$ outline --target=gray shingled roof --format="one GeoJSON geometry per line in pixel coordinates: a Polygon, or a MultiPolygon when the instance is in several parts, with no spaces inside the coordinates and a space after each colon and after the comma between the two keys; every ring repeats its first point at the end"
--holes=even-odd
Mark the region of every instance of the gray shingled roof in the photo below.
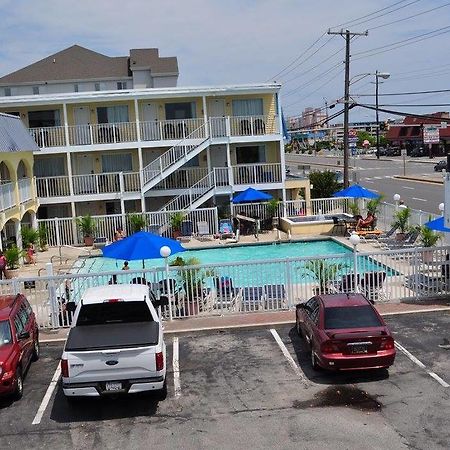
{"type": "Polygon", "coordinates": [[[93,51],[77,45],[72,46],[25,67],[0,78],[0,85],[10,85],[22,83],[34,83],[58,81],[91,79],[96,80],[110,78],[122,78],[131,76],[129,66],[133,67],[132,60],[136,61],[136,66],[147,66],[155,73],[178,73],[177,57],[159,58],[157,49],[130,49],[130,59],[126,56],[120,57],[110,57],[93,51]]]}
{"type": "Polygon", "coordinates": [[[0,152],[36,151],[40,150],[36,143],[19,117],[8,115],[9,114],[0,113],[0,152]]]}

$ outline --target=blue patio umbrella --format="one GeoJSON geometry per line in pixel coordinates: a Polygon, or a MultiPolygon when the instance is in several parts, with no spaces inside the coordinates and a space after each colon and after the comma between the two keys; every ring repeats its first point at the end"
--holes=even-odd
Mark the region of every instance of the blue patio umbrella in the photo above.
{"type": "Polygon", "coordinates": [[[379,198],[380,195],[365,188],[356,184],[337,192],[333,194],[333,197],[341,197],[362,198],[366,198],[370,199],[379,198]]]}
{"type": "Polygon", "coordinates": [[[232,203],[243,203],[261,201],[266,201],[272,199],[272,195],[262,192],[250,187],[244,191],[238,194],[233,198],[232,203]]]}
{"type": "Polygon", "coordinates": [[[139,232],[135,233],[126,238],[106,246],[102,250],[103,256],[116,259],[131,260],[140,260],[162,258],[160,253],[161,247],[166,246],[170,248],[172,254],[186,251],[177,240],[166,238],[144,231],[139,232]]]}
{"type": "Polygon", "coordinates": [[[441,216],[424,224],[426,227],[432,230],[442,232],[450,232],[450,228],[446,227],[445,224],[444,218],[445,217],[441,216]]]}

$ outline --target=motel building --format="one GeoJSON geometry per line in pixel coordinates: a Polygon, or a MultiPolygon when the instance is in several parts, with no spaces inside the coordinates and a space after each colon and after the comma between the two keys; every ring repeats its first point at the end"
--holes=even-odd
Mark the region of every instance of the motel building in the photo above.
{"type": "Polygon", "coordinates": [[[302,180],[291,180],[286,184],[281,112],[278,83],[211,87],[177,87],[178,66],[176,57],[160,57],[157,49],[131,49],[128,56],[109,57],[75,45],[0,78],[0,111],[19,117],[39,147],[34,153],[34,178],[40,206],[37,213],[39,219],[74,217],[88,214],[96,216],[137,212],[172,211],[227,205],[234,194],[249,187],[265,191],[282,201],[309,196],[309,184],[302,180]]]}

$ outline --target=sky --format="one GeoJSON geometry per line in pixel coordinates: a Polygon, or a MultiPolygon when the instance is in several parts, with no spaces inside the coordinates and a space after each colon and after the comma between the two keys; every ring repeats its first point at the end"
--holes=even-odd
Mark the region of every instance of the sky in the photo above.
{"type": "MultiPolygon", "coordinates": [[[[374,104],[374,74],[360,80],[358,75],[378,71],[390,73],[391,77],[380,85],[380,93],[397,93],[450,88],[450,0],[323,0],[319,2],[300,0],[128,0],[124,2],[109,0],[38,0],[0,0],[0,16],[2,20],[2,45],[0,49],[0,75],[4,75],[72,45],[77,44],[110,56],[124,56],[133,48],[158,47],[162,56],[177,56],[180,73],[178,86],[220,85],[276,81],[283,84],[281,102],[286,116],[298,116],[306,106],[323,107],[325,100],[331,105],[344,95],[344,38],[326,35],[327,29],[340,30],[342,24],[351,21],[346,27],[351,31],[362,32],[368,29],[368,35],[352,39],[351,97],[359,103],[374,104]],[[404,46],[387,51],[385,46],[397,42],[404,46]],[[420,42],[406,41],[417,36],[420,42]],[[359,93],[373,96],[358,97],[359,93]]],[[[450,93],[380,97],[380,104],[406,105],[387,109],[422,113],[450,110],[450,106],[411,107],[410,104],[450,104],[450,93]]],[[[362,108],[351,110],[351,120],[373,120],[375,112],[362,108]]],[[[339,104],[332,112],[340,110],[339,104]]]]}

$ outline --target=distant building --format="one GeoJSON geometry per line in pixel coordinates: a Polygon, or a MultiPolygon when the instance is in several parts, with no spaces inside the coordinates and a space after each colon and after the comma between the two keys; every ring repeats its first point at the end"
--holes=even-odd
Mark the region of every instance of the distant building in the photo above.
{"type": "Polygon", "coordinates": [[[160,57],[158,49],[154,48],[144,49],[131,49],[128,56],[110,57],[77,45],[72,46],[0,78],[0,96],[44,95],[61,93],[135,89],[148,88],[164,88],[177,86],[178,66],[176,57],[160,57]]]}
{"type": "MultiPolygon", "coordinates": [[[[447,112],[437,112],[428,115],[429,118],[410,116],[406,116],[402,123],[395,123],[391,124],[386,136],[391,146],[398,146],[410,150],[422,147],[428,147],[428,144],[424,144],[423,139],[423,127],[429,125],[437,125],[439,132],[440,143],[432,144],[431,151],[431,155],[436,156],[446,154],[450,149],[450,114],[447,112]]],[[[423,153],[428,154],[428,150],[423,153]]]]}

